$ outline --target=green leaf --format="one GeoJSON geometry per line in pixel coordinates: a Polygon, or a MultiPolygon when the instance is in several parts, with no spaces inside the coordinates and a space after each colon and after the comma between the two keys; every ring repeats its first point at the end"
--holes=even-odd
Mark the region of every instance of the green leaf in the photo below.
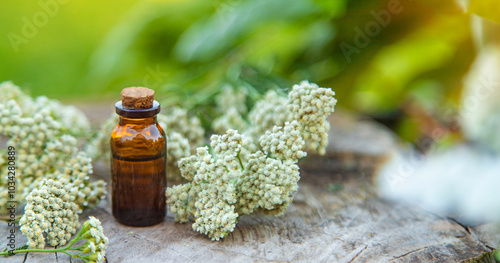
{"type": "Polygon", "coordinates": [[[342,15],[343,15],[346,10],[347,3],[346,1],[336,0],[335,1],[329,0],[314,0],[320,7],[332,17],[336,17],[342,15]]]}
{"type": "Polygon", "coordinates": [[[354,97],[353,104],[364,112],[382,112],[393,109],[399,105],[405,98],[409,85],[421,74],[443,67],[452,60],[459,46],[468,36],[468,19],[464,16],[455,17],[441,16],[424,27],[417,30],[394,44],[382,48],[375,56],[365,71],[359,77],[356,84],[357,93],[354,97]]]}
{"type": "Polygon", "coordinates": [[[252,1],[246,1],[223,13],[215,13],[210,17],[199,20],[186,31],[180,38],[174,49],[175,54],[178,59],[182,61],[206,61],[219,56],[243,38],[249,35],[260,26],[265,25],[271,22],[292,20],[302,18],[320,11],[315,3],[308,0],[256,0],[252,1]]]}

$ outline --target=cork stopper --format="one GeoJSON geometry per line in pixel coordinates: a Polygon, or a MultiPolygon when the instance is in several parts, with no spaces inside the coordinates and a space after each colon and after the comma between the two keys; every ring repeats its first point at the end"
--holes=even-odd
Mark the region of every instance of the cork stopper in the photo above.
{"type": "Polygon", "coordinates": [[[153,104],[154,96],[154,90],[149,89],[144,87],[130,87],[122,90],[121,95],[122,106],[127,109],[147,109],[152,108],[153,104]]]}

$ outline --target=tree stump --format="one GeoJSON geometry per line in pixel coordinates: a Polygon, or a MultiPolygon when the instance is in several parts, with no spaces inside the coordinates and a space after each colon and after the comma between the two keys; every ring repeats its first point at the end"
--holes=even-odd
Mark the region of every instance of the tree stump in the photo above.
{"type": "MultiPolygon", "coordinates": [[[[359,120],[346,112],[336,112],[331,118],[330,144],[325,156],[310,155],[300,162],[301,174],[298,193],[286,213],[280,217],[269,217],[262,215],[242,216],[234,231],[221,241],[210,241],[207,237],[191,229],[191,223],[181,224],[174,222],[174,215],[169,212],[163,223],[151,227],[137,228],[120,225],[112,218],[109,197],[95,209],[79,216],[82,223],[90,216],[95,216],[102,222],[105,233],[111,240],[106,254],[108,262],[261,262],[265,261],[278,262],[455,262],[475,257],[496,247],[500,232],[490,224],[472,228],[462,225],[451,219],[430,213],[410,205],[387,201],[377,196],[373,183],[374,172],[397,146],[397,139],[386,129],[368,120],[359,120]]],[[[82,262],[78,259],[71,259],[62,253],[54,254],[31,253],[2,258],[2,262],[16,263],[59,262],[82,262]]],[[[95,176],[110,181],[109,163],[95,165],[95,176]]],[[[6,223],[0,223],[3,249],[9,228],[6,223]]],[[[17,246],[25,245],[26,239],[17,228],[16,237],[17,246]]]]}

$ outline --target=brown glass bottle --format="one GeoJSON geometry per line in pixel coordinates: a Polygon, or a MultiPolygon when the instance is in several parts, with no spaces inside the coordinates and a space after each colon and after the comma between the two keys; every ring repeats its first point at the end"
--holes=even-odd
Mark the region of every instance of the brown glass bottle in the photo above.
{"type": "Polygon", "coordinates": [[[123,107],[121,100],[115,104],[116,112],[120,117],[119,122],[113,131],[110,140],[112,156],[111,166],[112,180],[112,207],[113,215],[118,222],[131,226],[148,226],[163,222],[166,212],[166,199],[165,195],[166,183],[165,165],[166,161],[166,138],[164,132],[157,122],[156,117],[160,110],[160,104],[154,100],[152,107],[148,109],[131,109],[123,107]]]}

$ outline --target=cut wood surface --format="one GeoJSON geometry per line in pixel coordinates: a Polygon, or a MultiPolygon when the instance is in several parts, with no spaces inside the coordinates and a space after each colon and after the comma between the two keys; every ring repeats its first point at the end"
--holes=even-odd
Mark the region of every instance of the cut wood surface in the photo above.
{"type": "MultiPolygon", "coordinates": [[[[361,121],[347,113],[335,113],[331,119],[332,127],[328,151],[325,156],[310,155],[301,162],[301,178],[298,191],[292,204],[282,217],[269,217],[262,215],[245,216],[240,219],[234,231],[220,242],[213,241],[191,229],[191,223],[181,224],[174,222],[174,215],[169,213],[163,223],[152,227],[142,228],[127,227],[117,223],[112,217],[109,197],[95,209],[80,216],[82,223],[91,215],[101,220],[104,230],[110,241],[107,253],[107,262],[323,262],[455,262],[472,258],[495,247],[500,233],[492,224],[481,225],[472,228],[464,226],[451,219],[432,214],[413,206],[387,201],[377,196],[373,182],[374,171],[390,154],[397,146],[395,137],[384,128],[367,120],[361,121]]],[[[1,262],[29,263],[46,262],[70,262],[69,257],[61,253],[55,254],[30,253],[1,259],[1,262]]],[[[107,163],[95,165],[95,176],[109,181],[110,174],[107,163]]],[[[0,223],[1,244],[4,248],[8,230],[6,223],[0,223]]],[[[22,246],[26,241],[17,228],[16,243],[22,246]]],[[[71,262],[83,262],[73,258],[71,262]]]]}

